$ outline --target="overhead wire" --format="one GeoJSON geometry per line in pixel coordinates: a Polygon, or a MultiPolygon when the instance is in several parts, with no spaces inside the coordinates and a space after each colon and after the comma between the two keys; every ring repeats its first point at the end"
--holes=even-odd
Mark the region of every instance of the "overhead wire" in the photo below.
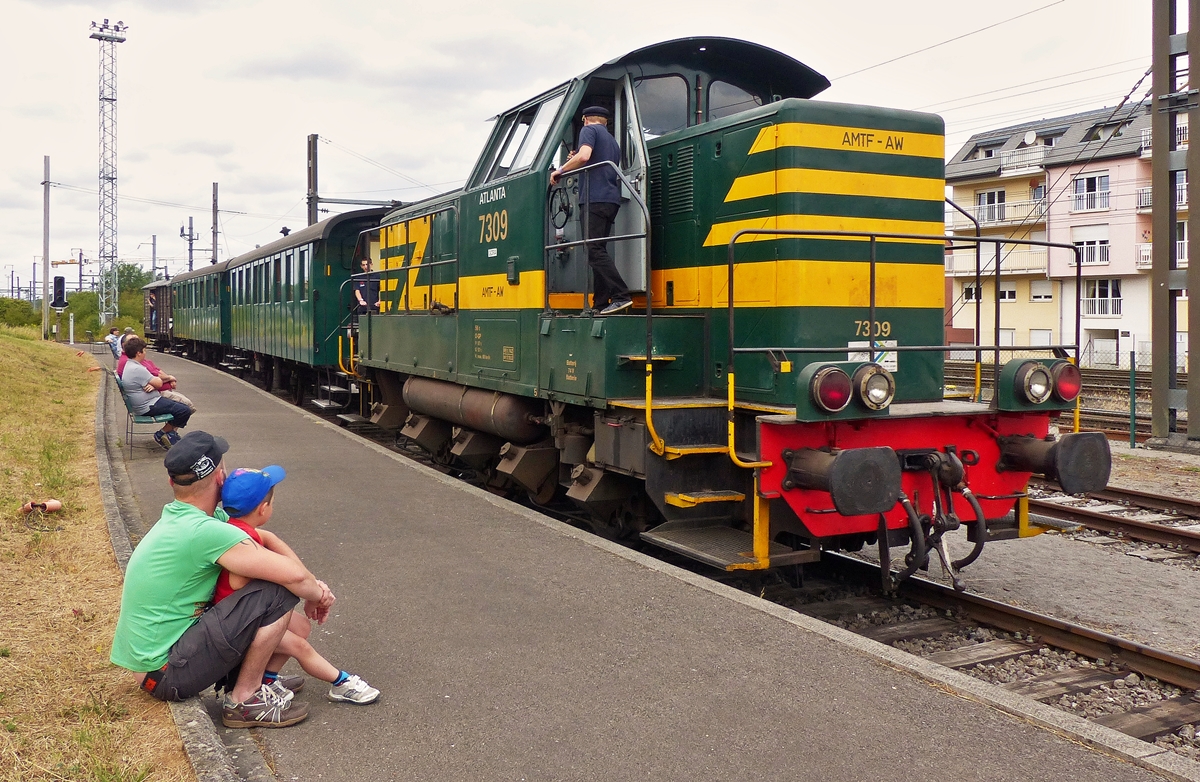
{"type": "Polygon", "coordinates": [[[418,187],[434,190],[435,188],[380,162],[368,157],[324,136],[318,136],[318,141],[334,147],[351,156],[412,183],[418,187]]]}
{"type": "Polygon", "coordinates": [[[1045,5],[972,31],[959,35],[919,49],[834,78],[832,81],[836,81],[860,74],[931,50],[966,38],[1042,11],[1065,2],[1065,0],[1056,0],[1045,5]]]}
{"type": "Polygon", "coordinates": [[[961,100],[967,100],[1045,82],[1061,78],[1065,78],[1119,65],[1126,65],[1133,62],[1145,61],[1143,57],[1137,57],[1071,72],[1029,81],[1005,87],[972,94],[922,106],[915,107],[915,110],[931,110],[949,103],[955,103],[961,100]]]}

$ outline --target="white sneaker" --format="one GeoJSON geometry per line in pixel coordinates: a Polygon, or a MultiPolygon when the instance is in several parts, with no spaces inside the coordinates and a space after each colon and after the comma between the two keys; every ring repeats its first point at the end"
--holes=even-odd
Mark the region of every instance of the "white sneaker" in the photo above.
{"type": "Polygon", "coordinates": [[[294,697],[295,693],[289,689],[277,678],[275,681],[268,685],[264,683],[263,687],[268,687],[285,706],[291,702],[294,697]]]}
{"type": "Polygon", "coordinates": [[[374,702],[380,696],[380,691],[370,686],[357,675],[352,675],[340,685],[332,686],[327,696],[329,700],[339,702],[348,702],[363,705],[374,702]]]}

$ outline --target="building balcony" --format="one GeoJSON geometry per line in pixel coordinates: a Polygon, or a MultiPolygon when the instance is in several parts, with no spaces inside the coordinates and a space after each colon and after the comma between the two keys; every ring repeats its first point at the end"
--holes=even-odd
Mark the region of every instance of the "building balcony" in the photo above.
{"type": "Polygon", "coordinates": [[[1081,300],[1082,302],[1083,316],[1120,316],[1122,313],[1122,299],[1118,298],[1085,298],[1081,300]]]}
{"type": "MultiPolygon", "coordinates": [[[[1048,251],[1044,248],[1010,250],[1001,250],[1001,275],[1024,274],[1046,274],[1048,269],[1048,251]]],[[[945,260],[946,275],[958,277],[973,277],[976,270],[976,259],[973,251],[959,252],[948,255],[945,260]]],[[[984,244],[980,263],[981,271],[984,276],[995,276],[995,247],[984,244]]]]}
{"type": "MultiPolygon", "coordinates": [[[[1150,270],[1152,267],[1152,243],[1141,243],[1137,245],[1136,266],[1137,270],[1150,270]]],[[[1188,243],[1185,241],[1178,241],[1175,243],[1176,247],[1177,268],[1188,268],[1188,243]]]]}
{"type": "Polygon", "coordinates": [[[1107,210],[1110,208],[1110,190],[1088,192],[1080,193],[1073,193],[1072,212],[1107,210]]]}
{"type": "Polygon", "coordinates": [[[1018,171],[1025,171],[1029,169],[1042,169],[1047,147],[1039,145],[1012,150],[1000,152],[1002,175],[1018,171]]]}
{"type": "MultiPolygon", "coordinates": [[[[990,227],[1021,224],[1026,225],[1034,225],[1046,222],[1046,200],[1034,200],[972,206],[967,208],[982,226],[990,227]]],[[[955,211],[952,226],[955,231],[974,230],[974,225],[967,217],[955,211]]]]}
{"type": "MultiPolygon", "coordinates": [[[[1152,210],[1153,204],[1152,191],[1152,187],[1144,187],[1137,190],[1137,209],[1140,211],[1152,210]]],[[[1175,187],[1175,192],[1176,206],[1177,210],[1186,210],[1188,206],[1188,188],[1186,183],[1177,183],[1175,187]]]]}
{"type": "MultiPolygon", "coordinates": [[[[1179,123],[1176,128],[1176,148],[1180,150],[1187,149],[1188,145],[1189,130],[1187,123],[1179,123]]],[[[1144,128],[1141,132],[1141,157],[1152,157],[1152,128],[1144,128]]]]}

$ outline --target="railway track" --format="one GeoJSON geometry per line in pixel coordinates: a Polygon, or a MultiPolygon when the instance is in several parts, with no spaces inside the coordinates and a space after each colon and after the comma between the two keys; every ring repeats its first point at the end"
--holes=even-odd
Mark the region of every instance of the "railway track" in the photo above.
{"type": "Polygon", "coordinates": [[[825,551],[818,579],[797,590],[781,583],[760,591],[765,597],[880,642],[916,653],[931,661],[992,682],[1008,690],[1063,709],[1147,742],[1175,734],[1184,726],[1200,722],[1200,661],[1065,621],[918,578],[904,581],[897,596],[885,596],[868,590],[878,579],[877,563],[825,551]],[[841,597],[849,582],[860,593],[841,597]],[[1124,697],[1132,708],[1114,707],[1124,697]],[[838,595],[835,599],[819,599],[823,593],[838,595]]]}
{"type": "MultiPolygon", "coordinates": [[[[1119,637],[918,578],[906,580],[897,595],[887,596],[869,591],[879,580],[878,564],[836,553],[824,551],[816,577],[795,588],[774,572],[754,575],[715,573],[697,562],[655,549],[645,552],[825,621],[832,622],[880,642],[904,648],[936,638],[938,649],[921,655],[930,661],[991,681],[997,667],[1050,657],[1061,661],[1055,669],[997,684],[1018,694],[1077,713],[1079,701],[1114,700],[1106,694],[1116,689],[1140,695],[1131,699],[1133,707],[1087,717],[1135,738],[1150,741],[1176,733],[1182,726],[1200,724],[1200,662],[1119,637]],[[847,582],[859,585],[856,594],[823,600],[810,598],[846,591],[847,582]]],[[[350,409],[306,406],[310,412],[398,453],[487,489],[483,475],[451,465],[439,464],[392,432],[380,429],[350,409]]],[[[557,505],[532,507],[568,523],[587,526],[583,516],[557,505]]],[[[1200,503],[1183,503],[1160,510],[1181,514],[1193,509],[1200,515],[1200,503]]],[[[1069,512],[1066,505],[1050,503],[1049,511],[1069,512]]],[[[1157,498],[1164,506],[1171,498],[1157,498]]]]}
{"type": "Polygon", "coordinates": [[[1086,528],[1107,533],[1117,533],[1127,538],[1161,545],[1168,548],[1165,558],[1175,551],[1200,554],[1200,502],[1125,489],[1110,488],[1081,497],[1063,495],[1047,482],[1033,480],[1030,487],[1045,492],[1046,496],[1030,498],[1030,512],[1059,521],[1078,524],[1086,528]]]}

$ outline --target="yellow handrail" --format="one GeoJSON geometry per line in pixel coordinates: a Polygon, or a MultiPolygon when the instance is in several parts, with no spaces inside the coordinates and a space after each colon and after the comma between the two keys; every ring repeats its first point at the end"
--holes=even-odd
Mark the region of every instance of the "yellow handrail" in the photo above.
{"type": "Polygon", "coordinates": [[[352,336],[347,337],[349,343],[350,355],[350,366],[349,370],[343,363],[342,354],[342,335],[338,334],[338,365],[341,371],[349,375],[356,375],[357,373],[353,358],[354,344],[354,340],[352,336]]]}
{"type": "Polygon", "coordinates": [[[645,385],[646,419],[647,428],[652,441],[650,447],[651,451],[658,456],[664,456],[667,450],[664,441],[658,434],[653,426],[652,415],[652,362],[650,356],[647,356],[645,385]]]}
{"type": "Polygon", "coordinates": [[[773,464],[769,461],[745,462],[739,458],[735,449],[735,422],[734,418],[735,404],[735,379],[731,366],[728,375],[728,399],[727,408],[728,412],[727,431],[727,446],[728,454],[735,465],[742,468],[751,469],[769,467],[773,464]]]}

